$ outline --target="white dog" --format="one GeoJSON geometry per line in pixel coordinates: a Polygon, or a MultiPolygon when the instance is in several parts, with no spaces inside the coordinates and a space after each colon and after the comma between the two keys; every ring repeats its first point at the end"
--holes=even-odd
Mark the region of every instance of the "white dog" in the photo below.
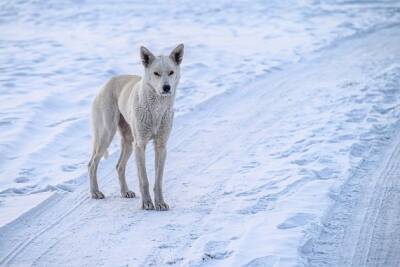
{"type": "Polygon", "coordinates": [[[184,47],[181,43],[173,50],[169,56],[155,56],[145,47],[140,48],[141,59],[144,67],[144,76],[123,75],[112,78],[101,90],[95,99],[92,107],[93,147],[92,157],[88,165],[90,180],[90,189],[92,198],[101,199],[105,196],[99,189],[97,181],[97,170],[100,159],[107,156],[107,150],[118,128],[121,135],[121,153],[116,167],[118,173],[122,197],[131,198],[135,196],[134,192],[129,190],[126,183],[125,170],[128,159],[134,149],[142,199],[142,208],[148,210],[154,209],[161,210],[168,210],[169,206],[164,201],[162,191],[163,170],[166,157],[166,145],[172,126],[174,113],[173,108],[176,90],[180,77],[180,66],[183,56],[184,47]],[[146,145],[152,139],[154,140],[155,154],[155,167],[154,206],[149,191],[149,184],[145,167],[145,153],[146,145]]]}

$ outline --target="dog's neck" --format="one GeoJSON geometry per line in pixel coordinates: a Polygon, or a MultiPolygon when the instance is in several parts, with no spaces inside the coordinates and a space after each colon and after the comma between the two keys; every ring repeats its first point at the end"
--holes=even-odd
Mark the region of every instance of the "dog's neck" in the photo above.
{"type": "Polygon", "coordinates": [[[157,90],[148,83],[143,80],[142,81],[140,93],[140,95],[141,99],[147,103],[150,108],[151,106],[154,110],[163,111],[172,110],[175,98],[175,94],[174,93],[170,95],[166,96],[159,95],[156,91],[157,90]]]}

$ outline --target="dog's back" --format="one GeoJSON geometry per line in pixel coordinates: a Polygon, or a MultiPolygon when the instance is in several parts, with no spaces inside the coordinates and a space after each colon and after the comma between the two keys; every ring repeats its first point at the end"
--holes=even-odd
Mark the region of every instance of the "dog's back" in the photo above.
{"type": "Polygon", "coordinates": [[[96,142],[98,131],[95,130],[95,127],[104,126],[105,130],[111,125],[117,124],[120,116],[118,105],[118,100],[123,90],[126,89],[125,92],[129,91],[133,88],[135,84],[141,80],[141,77],[136,75],[120,75],[112,78],[106,83],[95,98],[92,107],[92,124],[94,132],[94,141],[96,142]]]}
{"type": "Polygon", "coordinates": [[[136,75],[121,75],[113,77],[109,80],[101,90],[94,101],[105,101],[109,100],[118,101],[118,99],[121,93],[124,88],[133,88],[134,85],[139,81],[140,81],[141,77],[136,75]]]}

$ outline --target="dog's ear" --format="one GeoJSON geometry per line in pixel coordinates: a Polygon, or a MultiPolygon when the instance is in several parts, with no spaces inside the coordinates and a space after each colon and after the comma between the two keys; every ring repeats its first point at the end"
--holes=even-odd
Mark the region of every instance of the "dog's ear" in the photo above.
{"type": "Polygon", "coordinates": [[[142,62],[142,63],[146,68],[152,63],[155,58],[155,57],[146,47],[142,46],[140,48],[140,54],[142,62]]]}
{"type": "Polygon", "coordinates": [[[184,52],[184,45],[182,44],[180,44],[171,52],[169,57],[178,65],[180,65],[182,61],[184,52]]]}

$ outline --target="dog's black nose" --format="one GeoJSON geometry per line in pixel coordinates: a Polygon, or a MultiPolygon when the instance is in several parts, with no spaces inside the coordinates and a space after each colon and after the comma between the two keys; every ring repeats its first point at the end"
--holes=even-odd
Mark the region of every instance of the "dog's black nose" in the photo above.
{"type": "Polygon", "coordinates": [[[170,85],[163,85],[163,92],[165,93],[169,93],[171,88],[170,85]]]}

